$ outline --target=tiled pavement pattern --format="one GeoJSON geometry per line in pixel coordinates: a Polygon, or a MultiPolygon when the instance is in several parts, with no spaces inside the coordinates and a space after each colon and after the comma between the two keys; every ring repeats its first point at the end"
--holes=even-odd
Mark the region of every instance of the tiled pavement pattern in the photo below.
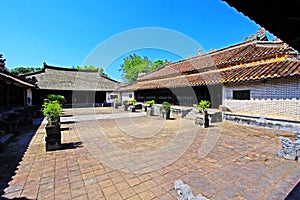
{"type": "MultiPolygon", "coordinates": [[[[24,156],[13,179],[5,191],[4,197],[8,199],[22,197],[29,199],[106,199],[110,200],[121,199],[177,199],[173,184],[175,180],[181,179],[191,187],[194,194],[202,194],[213,199],[283,199],[298,181],[300,173],[300,164],[294,161],[279,159],[276,154],[280,146],[278,135],[293,136],[290,133],[227,123],[221,123],[207,129],[196,128],[192,121],[178,118],[166,121],[160,119],[156,116],[150,118],[144,115],[137,115],[137,117],[112,119],[101,119],[86,121],[82,120],[77,123],[66,123],[62,125],[63,143],[73,143],[82,142],[82,144],[74,147],[51,152],[45,152],[45,136],[44,123],[39,128],[24,156]]],[[[73,112],[75,118],[80,119],[78,111],[68,109],[66,114],[73,112]]],[[[82,110],[82,119],[92,113],[82,110]]],[[[97,115],[103,111],[99,108],[96,112],[97,115]]],[[[103,113],[108,115],[110,109],[103,113]]]]}

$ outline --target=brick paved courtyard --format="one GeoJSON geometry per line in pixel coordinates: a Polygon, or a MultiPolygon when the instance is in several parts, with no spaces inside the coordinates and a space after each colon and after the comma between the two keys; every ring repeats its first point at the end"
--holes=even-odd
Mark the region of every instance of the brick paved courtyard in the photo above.
{"type": "Polygon", "coordinates": [[[292,133],[233,124],[227,122],[215,124],[208,129],[194,127],[192,120],[176,118],[165,121],[156,116],[150,117],[138,112],[134,113],[112,112],[111,108],[98,108],[96,109],[65,109],[65,115],[62,119],[62,140],[65,149],[49,152],[45,152],[45,123],[42,124],[36,133],[19,165],[15,175],[7,188],[3,197],[9,199],[21,197],[29,199],[123,199],[176,199],[177,196],[173,186],[175,180],[181,179],[191,187],[195,195],[200,193],[212,199],[284,199],[299,179],[300,171],[299,163],[294,161],[278,159],[277,152],[281,145],[278,138],[279,134],[292,137],[292,133]]]}

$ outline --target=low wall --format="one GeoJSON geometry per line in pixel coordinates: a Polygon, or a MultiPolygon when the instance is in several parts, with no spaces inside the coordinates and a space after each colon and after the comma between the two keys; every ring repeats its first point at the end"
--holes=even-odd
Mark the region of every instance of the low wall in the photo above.
{"type": "Polygon", "coordinates": [[[300,100],[294,99],[284,99],[286,100],[280,99],[278,100],[274,99],[266,99],[244,100],[227,100],[229,99],[225,100],[224,101],[223,105],[229,108],[232,113],[242,114],[255,116],[260,117],[260,116],[276,118],[280,119],[284,119],[300,121],[300,100]]]}

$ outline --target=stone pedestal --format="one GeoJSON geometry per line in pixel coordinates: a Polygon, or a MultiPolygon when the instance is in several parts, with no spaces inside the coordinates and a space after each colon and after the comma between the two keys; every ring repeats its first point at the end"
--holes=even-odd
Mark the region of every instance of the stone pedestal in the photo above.
{"type": "Polygon", "coordinates": [[[46,131],[46,135],[45,139],[46,145],[46,151],[56,150],[61,148],[61,137],[60,124],[58,123],[54,125],[49,125],[45,127],[46,131]]]}

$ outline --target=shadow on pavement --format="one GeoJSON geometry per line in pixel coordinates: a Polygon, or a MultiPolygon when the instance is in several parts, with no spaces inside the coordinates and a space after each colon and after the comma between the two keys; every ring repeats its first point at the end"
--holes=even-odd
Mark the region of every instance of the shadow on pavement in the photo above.
{"type": "MultiPolygon", "coordinates": [[[[28,146],[43,120],[44,119],[41,118],[34,120],[34,123],[29,125],[24,125],[20,126],[20,132],[12,137],[7,144],[4,149],[0,154],[0,199],[7,199],[3,197],[2,197],[5,188],[8,187],[8,183],[11,181],[17,170],[17,168],[25,153],[28,146]]],[[[13,198],[16,199],[28,199],[26,198],[13,198]]]]}
{"type": "Polygon", "coordinates": [[[298,183],[288,195],[285,200],[299,200],[300,198],[300,182],[298,182],[298,183]]]}

